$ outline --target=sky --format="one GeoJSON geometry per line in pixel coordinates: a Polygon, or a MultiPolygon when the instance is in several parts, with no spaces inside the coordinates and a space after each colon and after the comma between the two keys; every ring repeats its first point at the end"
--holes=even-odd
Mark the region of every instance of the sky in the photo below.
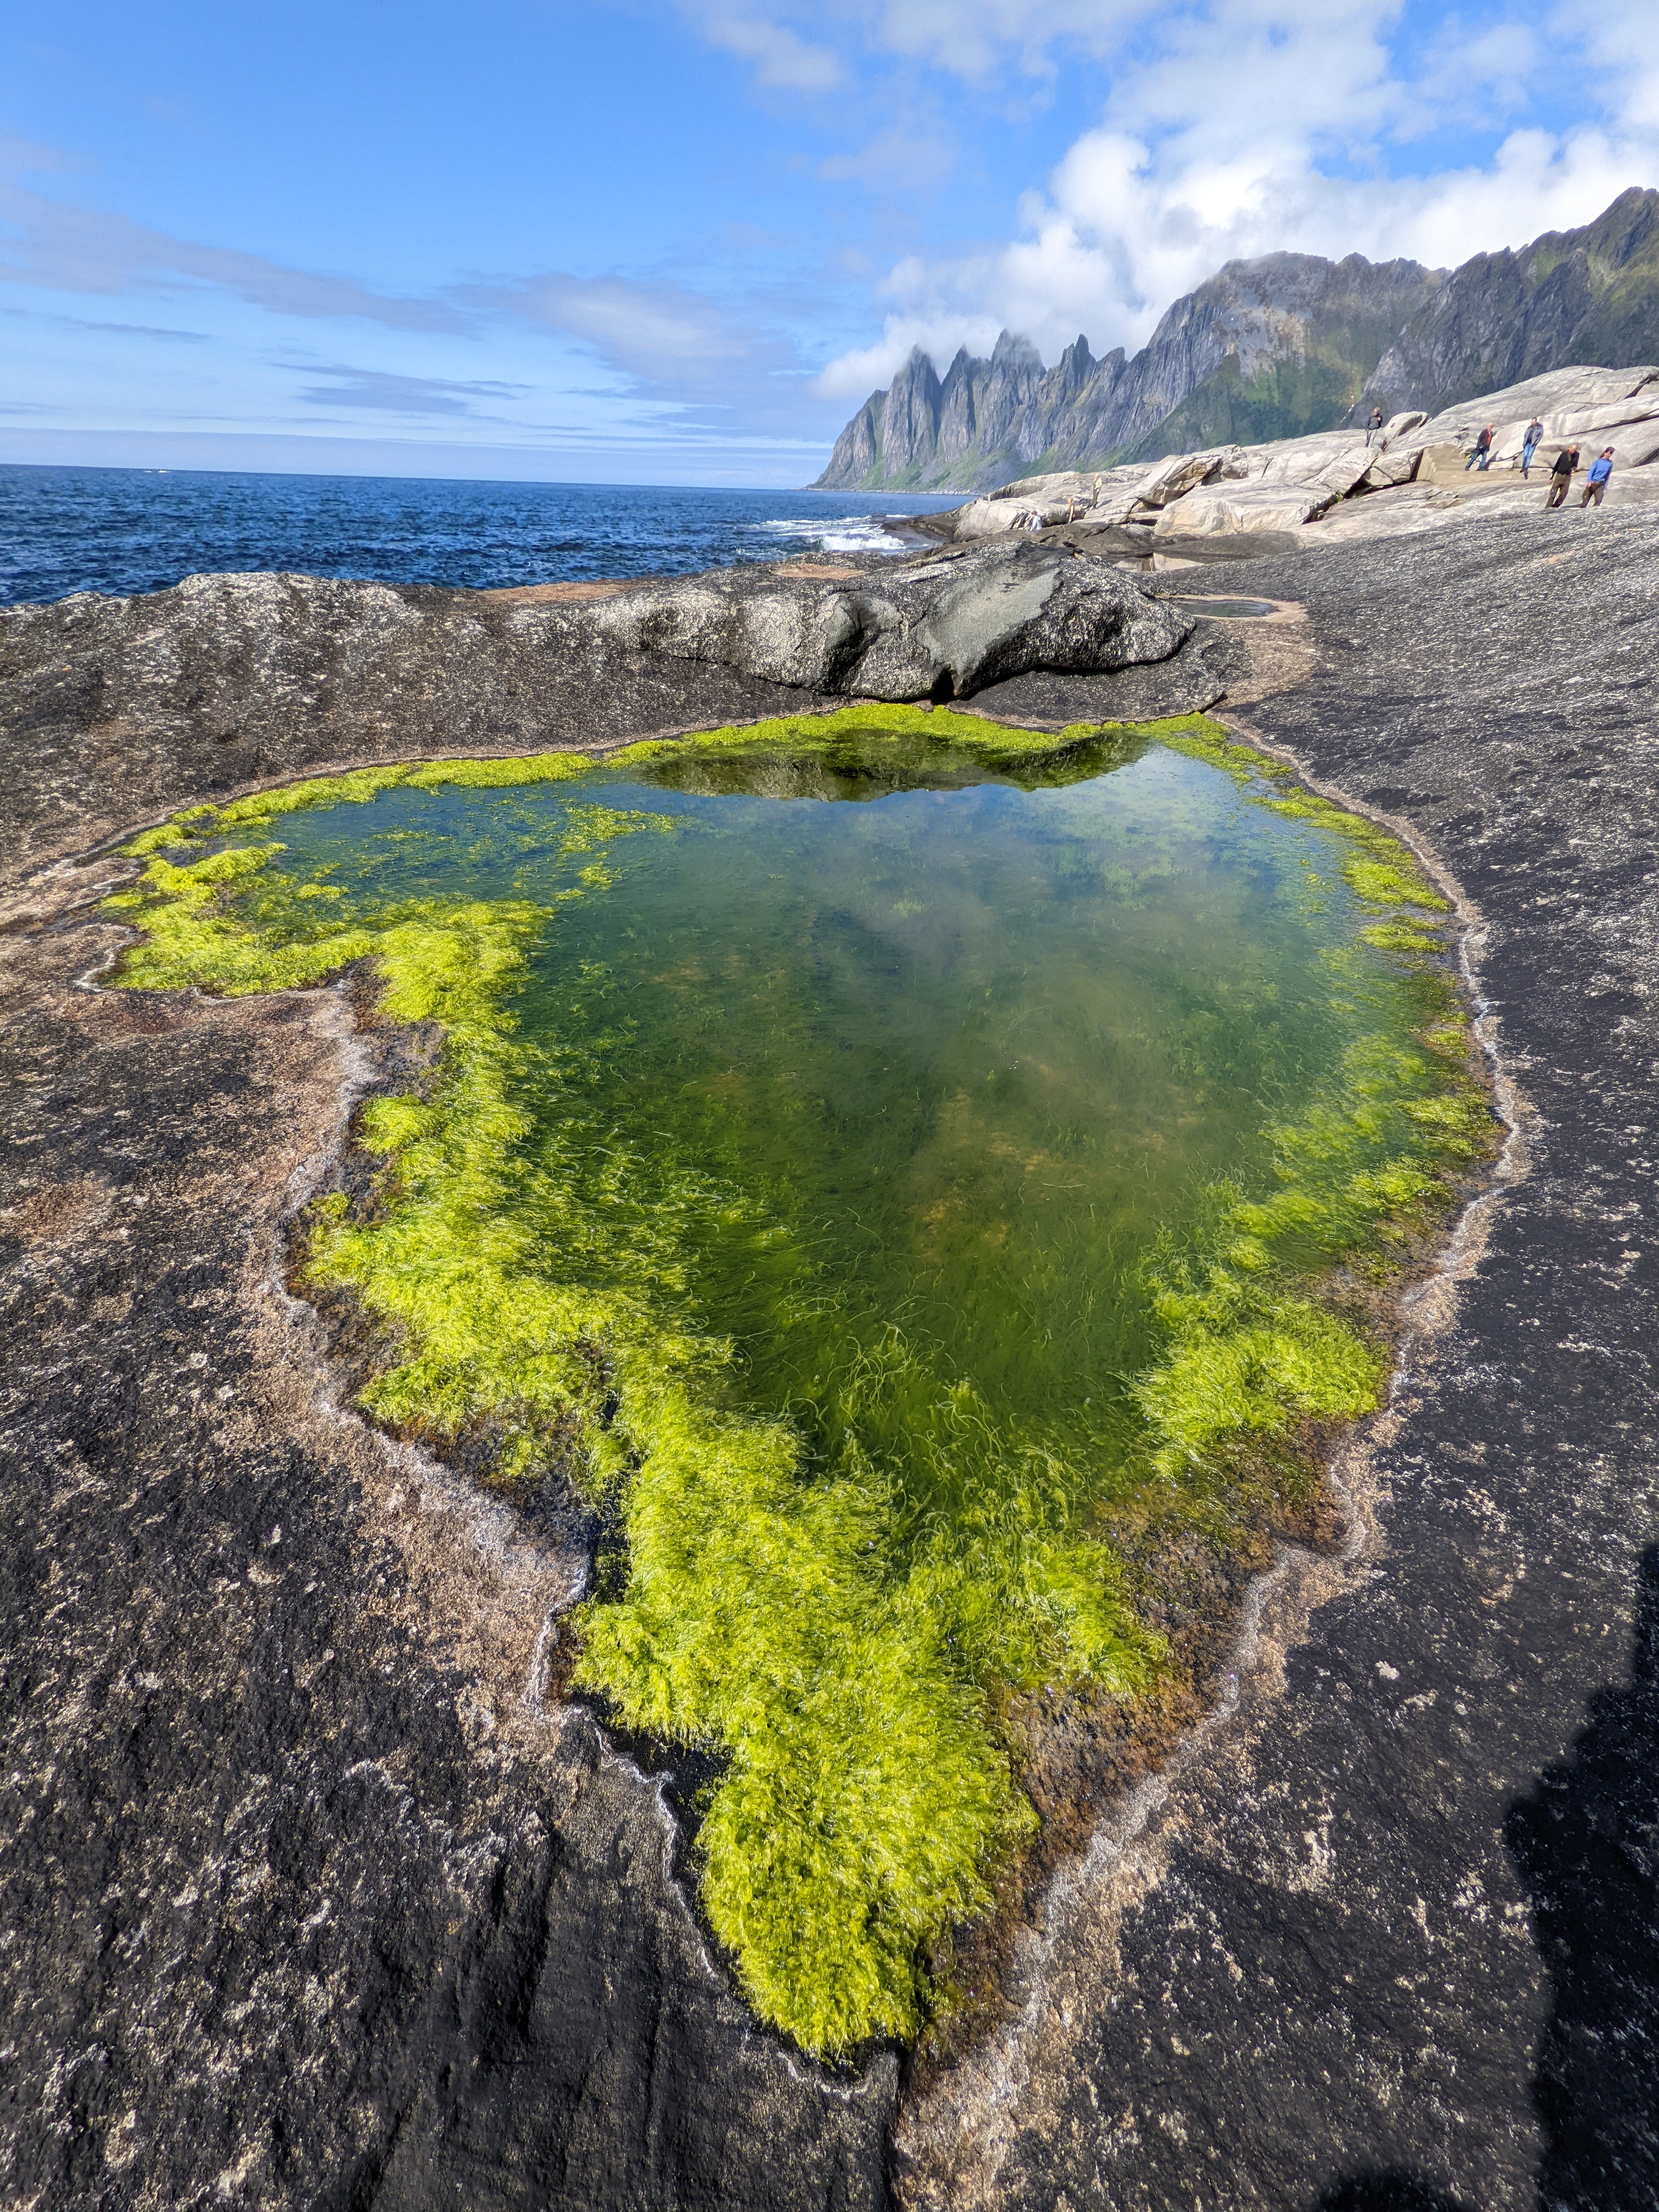
{"type": "Polygon", "coordinates": [[[919,343],[943,366],[961,343],[985,352],[1005,325],[1030,336],[1050,361],[1081,331],[1097,352],[1144,343],[1166,306],[1231,258],[1284,249],[1452,264],[1594,217],[1626,185],[1659,184],[1659,0],[1383,4],[1382,0],[506,0],[473,17],[420,0],[290,0],[278,11],[175,0],[51,10],[0,0],[0,460],[781,487],[816,477],[843,421],[919,343]]]}

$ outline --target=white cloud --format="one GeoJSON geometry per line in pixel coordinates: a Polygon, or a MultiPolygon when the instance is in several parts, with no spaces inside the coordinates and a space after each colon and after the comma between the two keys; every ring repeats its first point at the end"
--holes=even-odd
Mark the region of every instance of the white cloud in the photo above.
{"type": "Polygon", "coordinates": [[[441,301],[384,295],[354,280],[292,268],[250,253],[179,240],[118,215],[53,199],[14,186],[0,186],[0,217],[13,235],[0,240],[0,280],[50,289],[108,295],[176,284],[179,280],[222,289],[275,313],[302,318],[356,318],[407,331],[453,331],[462,325],[455,308],[441,301]]]}
{"type": "Polygon", "coordinates": [[[938,185],[949,177],[957,158],[956,147],[942,134],[896,126],[877,131],[858,152],[827,157],[818,163],[816,173],[823,181],[858,183],[903,192],[938,185]]]}
{"type": "Polygon", "coordinates": [[[732,325],[714,302],[669,282],[646,282],[615,276],[587,278],[551,270],[511,284],[463,287],[456,295],[470,306],[507,312],[573,336],[630,374],[654,380],[683,381],[688,370],[696,373],[744,357],[752,350],[752,337],[732,325]]]}
{"type": "MultiPolygon", "coordinates": [[[[1226,0],[1212,11],[1172,10],[1112,77],[1103,121],[1074,140],[1040,192],[1026,194],[1013,240],[954,258],[901,260],[879,288],[889,306],[880,341],[842,356],[819,379],[823,396],[863,396],[921,343],[941,368],[960,342],[980,352],[1001,326],[1029,334],[1050,360],[1081,330],[1097,349],[1144,343],[1164,307],[1228,260],[1280,250],[1416,258],[1441,266],[1590,219],[1628,185],[1659,183],[1659,42],[1651,38],[1650,0],[1625,0],[1595,18],[1540,25],[1541,40],[1523,27],[1464,18],[1428,52],[1393,47],[1394,0],[1226,0]],[[1486,157],[1423,175],[1389,176],[1388,164],[1416,138],[1478,111],[1496,123],[1540,72],[1546,88],[1601,88],[1601,118],[1568,131],[1513,128],[1486,157]]],[[[1068,0],[963,0],[965,44],[1030,35],[1085,38],[1068,0]]],[[[940,0],[886,0],[885,35],[945,41],[940,0]]],[[[1110,18],[1121,36],[1127,10],[1110,18]]]]}
{"type": "Polygon", "coordinates": [[[825,93],[839,88],[845,76],[841,62],[829,48],[807,43],[790,28],[765,16],[721,8],[695,11],[704,35],[716,46],[754,64],[757,82],[766,88],[808,93],[825,93]]]}
{"type": "Polygon", "coordinates": [[[1067,48],[1099,56],[1110,56],[1136,26],[1161,14],[1158,0],[870,0],[864,11],[872,42],[974,83],[1011,67],[1027,77],[1052,78],[1062,64],[1054,50],[1067,48]]]}

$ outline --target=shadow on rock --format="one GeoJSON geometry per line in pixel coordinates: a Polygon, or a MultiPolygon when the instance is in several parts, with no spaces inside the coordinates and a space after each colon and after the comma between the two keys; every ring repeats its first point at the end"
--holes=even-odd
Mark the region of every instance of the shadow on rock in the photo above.
{"type": "Polygon", "coordinates": [[[1449,2197],[1436,2188],[1401,2172],[1385,2172],[1352,2178],[1336,2185],[1319,2199],[1316,2212],[1474,2212],[1465,2201],[1449,2197]]]}
{"type": "Polygon", "coordinates": [[[1506,1840],[1531,1904],[1536,1942],[1553,1983],[1553,2008],[1537,2053],[1533,2098],[1546,2141],[1538,2201],[1544,2212],[1649,2212],[1659,2200],[1659,1543],[1642,1557],[1634,1657],[1629,1682],[1600,1692],[1569,1760],[1547,1771],[1507,1817],[1506,1840]]]}

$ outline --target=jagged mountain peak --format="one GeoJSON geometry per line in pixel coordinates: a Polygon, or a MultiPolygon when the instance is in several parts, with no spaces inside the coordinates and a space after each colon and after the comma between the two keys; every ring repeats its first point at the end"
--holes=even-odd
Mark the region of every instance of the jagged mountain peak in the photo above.
{"type": "Polygon", "coordinates": [[[1553,368],[1597,361],[1612,367],[1659,357],[1659,191],[1632,186],[1581,229],[1547,234],[1522,248],[1478,255],[1450,272],[1402,258],[1378,264],[1354,252],[1338,261],[1287,250],[1229,262],[1165,311],[1146,346],[1129,360],[1120,347],[1097,360],[1082,333],[1049,369],[1028,337],[1005,329],[988,360],[959,348],[941,381],[932,359],[916,347],[889,389],[874,392],[840,436],[821,486],[984,489],[1020,472],[1098,465],[1218,443],[1256,443],[1361,421],[1371,410],[1437,409],[1553,368]]]}

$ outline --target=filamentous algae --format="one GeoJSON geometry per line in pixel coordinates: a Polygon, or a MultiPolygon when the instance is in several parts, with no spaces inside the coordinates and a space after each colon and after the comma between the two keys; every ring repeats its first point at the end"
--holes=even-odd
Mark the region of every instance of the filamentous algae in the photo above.
{"type": "Polygon", "coordinates": [[[322,1198],[303,1222],[303,1279],[360,1302],[392,1347],[360,1403],[394,1432],[483,1455],[503,1485],[562,1474],[620,1531],[617,1565],[576,1612],[577,1679],[627,1727],[716,1755],[696,1845],[702,1905],[757,2011],[816,2054],[842,2055],[873,2036],[911,2037],[946,1996],[929,1972],[945,1930],[987,1908],[998,1871],[1034,1829],[1008,1693],[1065,1682],[1132,1699],[1167,1663],[1114,1534],[1158,1520],[1220,1546],[1317,1474],[1297,1439],[1376,1407],[1388,1365],[1364,1304],[1446,1207],[1493,1129],[1443,948],[1447,906],[1407,851],[1202,720],[1041,736],[942,711],[863,707],[585,757],[434,763],[317,779],[179,816],[125,848],[146,865],[109,908],[142,933],[117,971],[123,987],[245,993],[307,987],[366,962],[387,1019],[438,1024],[444,1043],[434,1080],[361,1109],[356,1139],[380,1164],[374,1203],[322,1198]]]}

